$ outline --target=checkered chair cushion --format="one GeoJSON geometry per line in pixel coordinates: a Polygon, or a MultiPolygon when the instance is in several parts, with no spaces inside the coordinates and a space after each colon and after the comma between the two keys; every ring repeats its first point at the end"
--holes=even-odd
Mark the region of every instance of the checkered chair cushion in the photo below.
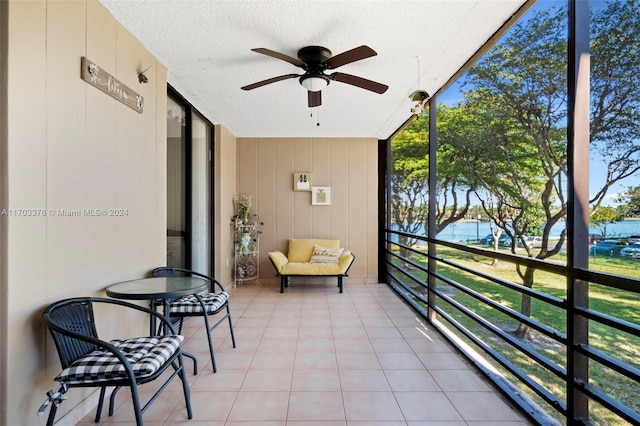
{"type": "MultiPolygon", "coordinates": [[[[115,340],[108,342],[121,351],[131,365],[134,375],[140,378],[151,376],[177,351],[184,338],[180,335],[168,335],[170,336],[147,337],[141,337],[124,340],[115,340]]],[[[55,379],[58,382],[70,384],[97,383],[127,378],[125,367],[117,357],[111,352],[102,348],[88,354],[74,362],[71,366],[63,370],[55,379]]]]}
{"type": "MultiPolygon", "coordinates": [[[[195,295],[187,295],[171,303],[169,310],[171,314],[182,314],[193,313],[191,314],[203,313],[203,308],[201,303],[200,303],[195,295]]],[[[220,309],[227,301],[229,297],[229,293],[226,290],[219,293],[209,293],[200,296],[208,313],[213,313],[220,309]]]]}

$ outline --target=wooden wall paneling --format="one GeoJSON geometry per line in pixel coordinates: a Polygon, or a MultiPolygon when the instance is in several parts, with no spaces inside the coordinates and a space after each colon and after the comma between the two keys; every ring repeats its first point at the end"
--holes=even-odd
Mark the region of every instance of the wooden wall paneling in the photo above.
{"type": "MultiPolygon", "coordinates": [[[[85,178],[91,170],[86,165],[87,151],[85,128],[85,82],[79,78],[79,58],[85,50],[85,23],[86,8],[84,2],[49,2],[47,9],[47,64],[45,69],[47,82],[58,82],[46,86],[47,175],[46,179],[47,197],[47,208],[54,209],[76,210],[83,208],[87,190],[85,178]],[[66,127],[60,123],[69,123],[66,127]]],[[[53,298],[67,297],[86,285],[86,219],[81,216],[50,215],[47,219],[47,272],[48,290],[53,298]],[[69,270],[76,270],[73,275],[69,277],[69,270]]]]}
{"type": "MultiPolygon", "coordinates": [[[[333,191],[337,189],[332,186],[331,170],[331,138],[315,138],[314,141],[312,154],[313,160],[312,170],[314,171],[313,178],[313,186],[331,186],[332,188],[332,198],[333,196],[333,191]]],[[[332,206],[312,206],[312,233],[315,238],[325,238],[330,239],[332,230],[332,216],[331,212],[335,208],[332,200],[332,206]]],[[[309,192],[309,203],[311,203],[311,195],[309,192]]]]}
{"type": "MultiPolygon", "coordinates": [[[[42,356],[51,340],[40,323],[36,326],[38,318],[34,311],[50,301],[46,279],[46,231],[47,217],[35,217],[7,217],[7,266],[5,270],[7,287],[3,287],[3,310],[2,334],[7,338],[0,347],[0,356],[6,364],[2,370],[0,390],[11,390],[2,395],[0,411],[0,423],[13,424],[24,424],[26,419],[33,419],[32,403],[40,394],[33,391],[34,376],[43,377],[50,372],[49,379],[57,374],[52,370],[59,367],[59,361],[52,356],[42,356]],[[18,323],[25,326],[11,326],[18,323]]],[[[47,67],[46,56],[46,4],[42,2],[13,2],[4,6],[8,14],[8,49],[7,66],[12,72],[7,74],[9,91],[0,96],[7,96],[7,162],[10,178],[2,183],[7,185],[8,208],[16,209],[33,208],[46,208],[46,145],[47,137],[45,124],[47,115],[46,81],[43,75],[47,67]]]]}
{"type": "Polygon", "coordinates": [[[274,250],[273,245],[276,235],[274,227],[276,219],[276,175],[277,171],[276,162],[276,140],[267,138],[259,141],[258,148],[258,157],[259,179],[257,185],[257,198],[254,209],[264,223],[261,227],[262,234],[260,236],[260,271],[269,271],[270,274],[274,270],[268,259],[268,251],[274,250]]]}
{"type": "Polygon", "coordinates": [[[254,198],[257,197],[258,163],[258,153],[257,144],[260,143],[258,139],[252,138],[243,139],[243,143],[238,145],[239,151],[238,150],[239,173],[238,188],[239,194],[246,195],[252,195],[254,198]]]}
{"type": "MultiPolygon", "coordinates": [[[[129,212],[128,216],[99,218],[101,222],[106,224],[115,223],[118,264],[121,265],[117,275],[131,278],[138,277],[148,272],[143,269],[138,256],[142,243],[138,237],[140,224],[144,219],[140,210],[140,201],[138,197],[140,190],[140,175],[149,171],[140,169],[140,159],[141,155],[140,144],[139,113],[115,100],[111,102],[116,104],[115,111],[117,125],[116,144],[116,164],[115,189],[116,193],[115,204],[112,208],[127,208],[129,212]]],[[[116,34],[116,70],[107,70],[124,84],[130,87],[136,87],[137,76],[135,72],[137,64],[137,40],[127,31],[122,27],[118,26],[116,34]]],[[[109,208],[112,206],[96,206],[100,208],[109,208]]]]}
{"type": "Polygon", "coordinates": [[[214,242],[215,250],[215,274],[223,284],[231,284],[233,280],[233,266],[234,252],[232,232],[230,226],[230,218],[235,214],[232,199],[237,187],[238,166],[237,162],[238,140],[223,125],[215,125],[214,158],[215,162],[214,171],[215,180],[214,203],[214,208],[217,219],[214,224],[215,228],[214,242]]]}
{"type": "MultiPolygon", "coordinates": [[[[349,209],[350,205],[348,201],[351,195],[352,187],[349,183],[349,139],[337,138],[330,141],[331,164],[329,185],[332,189],[331,200],[331,238],[339,239],[343,247],[353,249],[349,236],[349,229],[353,220],[353,214],[359,210],[353,211],[349,209]]],[[[361,188],[357,188],[356,191],[361,191],[361,188]]]]}
{"type": "MultiPolygon", "coordinates": [[[[135,83],[131,84],[131,88],[144,97],[145,106],[142,114],[137,113],[139,137],[136,142],[139,146],[138,169],[144,171],[138,175],[139,184],[137,194],[140,217],[138,221],[139,231],[148,236],[140,242],[138,256],[141,265],[144,269],[160,256],[166,255],[166,238],[157,231],[166,227],[166,220],[163,224],[157,219],[164,216],[156,214],[157,199],[161,188],[156,186],[158,173],[160,168],[166,168],[166,163],[159,163],[157,155],[157,141],[160,136],[157,131],[158,108],[166,112],[166,100],[164,105],[158,103],[156,97],[157,93],[156,86],[157,80],[154,79],[154,84],[142,84],[137,81],[137,71],[147,64],[152,65],[153,69],[158,67],[153,57],[138,43],[136,43],[136,65],[133,69],[136,73],[135,83]]],[[[166,117],[166,113],[162,115],[166,117]]],[[[116,221],[120,218],[116,217],[116,221]]]]}
{"type": "MultiPolygon", "coordinates": [[[[116,68],[116,44],[117,24],[115,20],[111,19],[110,13],[98,2],[90,1],[86,2],[87,8],[87,22],[86,49],[83,55],[98,64],[103,68],[113,73],[116,68]]],[[[78,78],[80,70],[80,64],[78,58],[78,78]]],[[[99,91],[92,87],[92,91],[99,91]]]]}
{"type": "MultiPolygon", "coordinates": [[[[100,91],[81,80],[84,89],[86,108],[86,162],[91,171],[85,178],[87,187],[92,189],[86,193],[86,205],[95,208],[102,205],[116,205],[115,168],[116,163],[117,127],[113,125],[116,119],[117,102],[100,91]]],[[[87,34],[84,55],[109,70],[115,71],[116,55],[117,25],[103,6],[95,2],[87,2],[87,34]]],[[[115,282],[116,272],[112,266],[104,260],[117,251],[116,232],[116,221],[89,217],[87,221],[87,240],[92,242],[92,250],[87,252],[87,268],[94,277],[102,277],[103,283],[115,282]]],[[[76,58],[78,75],[73,77],[80,79],[79,58],[76,58]]]]}
{"type": "MultiPolygon", "coordinates": [[[[6,93],[8,106],[7,129],[7,163],[12,177],[2,184],[7,184],[8,207],[13,209],[34,207],[46,209],[47,143],[46,125],[47,110],[46,93],[46,80],[42,74],[47,67],[46,40],[46,2],[14,2],[5,6],[8,10],[8,47],[7,68],[14,71],[8,74],[8,86],[12,89],[6,93]]],[[[25,218],[13,217],[8,220],[10,232],[7,237],[8,264],[12,266],[5,270],[10,291],[6,293],[7,318],[11,319],[13,312],[27,312],[31,305],[41,306],[52,299],[47,293],[46,276],[46,232],[47,216],[25,218]],[[23,283],[29,282],[28,297],[21,291],[13,291],[10,283],[23,283]]],[[[8,360],[7,349],[17,350],[19,354],[24,350],[34,350],[33,347],[24,348],[24,331],[18,327],[7,327],[8,345],[1,349],[1,357],[8,360]]],[[[22,404],[20,392],[6,394],[5,407],[18,406],[22,404]]],[[[7,389],[13,389],[11,383],[7,389]]]]}
{"type": "Polygon", "coordinates": [[[272,246],[286,254],[287,250],[287,240],[294,237],[294,194],[292,186],[292,175],[295,171],[294,154],[293,143],[294,145],[294,139],[278,139],[275,146],[276,152],[276,195],[275,210],[276,214],[275,227],[275,238],[272,246]]]}
{"type": "MultiPolygon", "coordinates": [[[[310,193],[304,191],[299,192],[292,192],[294,199],[294,232],[292,236],[296,238],[309,238],[313,237],[312,216],[313,209],[311,205],[310,193]]],[[[294,157],[294,170],[291,172],[312,172],[313,176],[313,180],[312,184],[315,185],[316,176],[313,172],[313,139],[309,138],[294,139],[293,145],[294,157]]],[[[293,173],[290,173],[290,184],[289,191],[293,191],[293,173]]]]}
{"type": "Polygon", "coordinates": [[[353,275],[360,276],[366,276],[367,272],[368,246],[366,236],[367,232],[366,213],[363,207],[367,205],[367,199],[369,196],[367,188],[367,141],[363,139],[349,139],[348,148],[348,166],[349,174],[348,185],[350,186],[348,203],[349,205],[348,209],[350,213],[349,234],[349,244],[352,249],[356,248],[361,253],[358,257],[359,261],[352,266],[353,275]]]}

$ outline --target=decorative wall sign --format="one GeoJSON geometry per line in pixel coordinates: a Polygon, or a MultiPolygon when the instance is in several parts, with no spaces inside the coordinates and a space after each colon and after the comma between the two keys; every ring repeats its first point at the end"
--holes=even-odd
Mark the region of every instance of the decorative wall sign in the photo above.
{"type": "Polygon", "coordinates": [[[144,103],[144,98],[135,92],[105,71],[100,68],[86,57],[81,57],[81,78],[88,83],[140,113],[143,113],[144,103]]]}
{"type": "Polygon", "coordinates": [[[311,182],[312,174],[308,172],[295,172],[293,175],[293,191],[312,191],[312,184],[311,182]]]}
{"type": "Polygon", "coordinates": [[[312,205],[331,205],[330,193],[331,195],[331,187],[324,187],[314,186],[312,189],[312,205]]]}

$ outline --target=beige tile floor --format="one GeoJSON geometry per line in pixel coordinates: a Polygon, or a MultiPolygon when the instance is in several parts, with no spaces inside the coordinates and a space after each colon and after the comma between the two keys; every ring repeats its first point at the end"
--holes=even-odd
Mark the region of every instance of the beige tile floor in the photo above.
{"type": "MultiPolygon", "coordinates": [[[[342,295],[333,284],[297,284],[293,283],[283,295],[276,284],[245,284],[231,289],[231,309],[238,348],[232,348],[228,327],[221,325],[215,331],[217,374],[212,372],[202,320],[194,317],[184,325],[185,349],[195,354],[199,362],[198,375],[193,375],[192,361],[186,358],[194,418],[188,421],[179,380],[175,380],[144,415],[145,425],[238,426],[459,426],[522,426],[530,424],[514,409],[430,327],[425,325],[386,285],[347,283],[342,295]]],[[[134,424],[131,404],[125,389],[118,396],[118,408],[111,419],[103,413],[102,424],[134,424]]],[[[93,424],[93,412],[78,424],[93,424]]],[[[143,397],[150,393],[143,388],[143,397]]]]}

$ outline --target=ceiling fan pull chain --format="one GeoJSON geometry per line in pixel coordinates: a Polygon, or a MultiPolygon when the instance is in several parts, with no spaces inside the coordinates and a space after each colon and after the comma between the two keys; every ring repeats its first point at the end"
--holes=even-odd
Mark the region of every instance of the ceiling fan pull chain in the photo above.
{"type": "MultiPolygon", "coordinates": [[[[320,126],[319,113],[319,107],[315,107],[316,109],[317,126],[320,126]]],[[[313,118],[314,114],[313,115],[313,110],[311,110],[310,117],[313,118]]]]}

